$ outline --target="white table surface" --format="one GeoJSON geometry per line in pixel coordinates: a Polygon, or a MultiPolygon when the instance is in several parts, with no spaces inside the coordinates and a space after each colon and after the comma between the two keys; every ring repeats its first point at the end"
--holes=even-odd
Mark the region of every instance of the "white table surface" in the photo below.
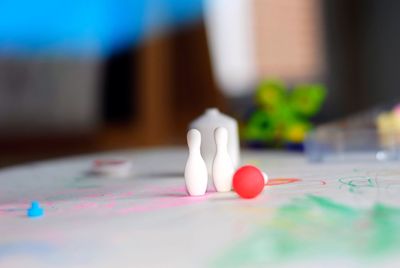
{"type": "Polygon", "coordinates": [[[242,162],[256,165],[268,173],[272,185],[267,185],[261,195],[251,200],[240,199],[234,192],[226,193],[209,192],[203,197],[188,197],[185,192],[183,172],[188,151],[184,148],[161,148],[149,150],[125,151],[69,158],[11,167],[0,170],[0,267],[282,267],[398,267],[400,248],[400,163],[358,162],[310,164],[301,155],[278,152],[242,152],[242,162]],[[129,159],[133,164],[133,173],[126,178],[95,176],[89,172],[92,162],[97,159],[122,159],[129,159]],[[25,213],[32,200],[38,200],[45,210],[45,216],[37,219],[28,218],[25,213]]]}

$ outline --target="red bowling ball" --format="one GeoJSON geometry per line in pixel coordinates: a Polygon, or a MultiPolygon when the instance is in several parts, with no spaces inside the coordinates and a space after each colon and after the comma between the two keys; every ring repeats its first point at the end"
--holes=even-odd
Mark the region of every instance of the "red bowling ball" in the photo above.
{"type": "Polygon", "coordinates": [[[257,167],[250,165],[246,165],[239,168],[235,173],[233,177],[233,187],[234,189],[240,197],[248,199],[254,198],[262,192],[264,187],[264,178],[262,173],[257,167]]]}

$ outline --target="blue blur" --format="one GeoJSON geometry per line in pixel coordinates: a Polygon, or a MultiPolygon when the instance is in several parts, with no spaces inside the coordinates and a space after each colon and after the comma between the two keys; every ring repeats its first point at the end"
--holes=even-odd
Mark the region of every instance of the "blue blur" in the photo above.
{"type": "Polygon", "coordinates": [[[50,0],[0,0],[0,54],[30,54],[34,53],[45,54],[80,55],[101,54],[108,54],[122,47],[130,46],[140,41],[154,28],[163,28],[179,26],[199,19],[202,11],[202,0],[68,0],[64,1],[50,0]]]}

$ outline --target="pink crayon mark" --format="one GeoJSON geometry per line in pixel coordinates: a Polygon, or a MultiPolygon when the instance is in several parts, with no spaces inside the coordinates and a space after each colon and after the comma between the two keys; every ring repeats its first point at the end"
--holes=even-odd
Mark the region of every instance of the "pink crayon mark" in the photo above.
{"type": "Polygon", "coordinates": [[[54,202],[50,201],[44,201],[42,204],[45,206],[50,206],[48,207],[54,206],[54,202]]]}
{"type": "Polygon", "coordinates": [[[153,186],[146,189],[146,192],[152,194],[152,195],[168,197],[184,197],[188,196],[188,194],[186,189],[187,188],[183,186],[165,187],[162,188],[162,187],[153,186]]]}
{"type": "Polygon", "coordinates": [[[100,193],[93,193],[88,195],[87,194],[87,198],[99,198],[104,197],[104,194],[100,193]]]}
{"type": "Polygon", "coordinates": [[[126,192],[125,192],[110,194],[104,196],[113,199],[111,200],[118,199],[123,199],[132,197],[134,194],[134,192],[130,191],[126,192]]]}
{"type": "Polygon", "coordinates": [[[127,214],[135,212],[150,212],[169,208],[189,205],[204,201],[204,200],[208,199],[208,195],[204,195],[206,196],[195,197],[183,196],[168,198],[163,198],[155,199],[151,202],[148,204],[144,204],[136,205],[118,210],[117,213],[124,215],[127,214]]]}
{"type": "Polygon", "coordinates": [[[113,193],[104,193],[106,194],[102,194],[101,197],[109,199],[115,199],[117,194],[113,193]]]}
{"type": "Polygon", "coordinates": [[[115,201],[111,201],[111,202],[100,205],[101,208],[106,209],[112,209],[116,206],[116,202],[115,201]]]}
{"type": "Polygon", "coordinates": [[[83,202],[85,203],[81,203],[74,206],[74,209],[77,210],[87,209],[94,208],[98,206],[98,204],[93,202],[83,202]]]}
{"type": "Polygon", "coordinates": [[[186,187],[182,186],[163,187],[158,186],[151,186],[146,188],[146,191],[153,192],[161,193],[170,192],[180,192],[185,193],[186,191],[186,187]]]}
{"type": "Polygon", "coordinates": [[[326,185],[327,183],[325,181],[321,180],[320,183],[321,181],[321,185],[326,185]]]}
{"type": "Polygon", "coordinates": [[[131,191],[123,193],[121,193],[119,194],[119,198],[126,198],[131,197],[135,194],[131,191]]]}

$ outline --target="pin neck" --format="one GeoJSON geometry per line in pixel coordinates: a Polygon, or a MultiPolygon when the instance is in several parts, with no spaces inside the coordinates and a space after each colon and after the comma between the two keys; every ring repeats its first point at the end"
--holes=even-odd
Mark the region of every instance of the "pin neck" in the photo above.
{"type": "Polygon", "coordinates": [[[227,142],[220,142],[216,144],[217,149],[220,151],[227,151],[227,142]]]}

